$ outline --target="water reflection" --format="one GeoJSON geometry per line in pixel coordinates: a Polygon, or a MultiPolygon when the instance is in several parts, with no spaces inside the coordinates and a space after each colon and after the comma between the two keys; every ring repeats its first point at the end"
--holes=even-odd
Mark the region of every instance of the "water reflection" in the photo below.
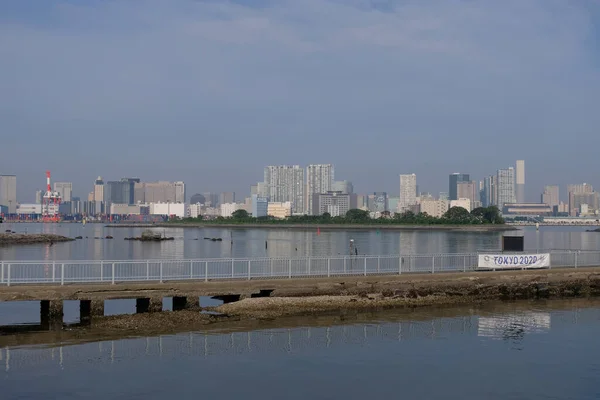
{"type": "MultiPolygon", "coordinates": [[[[143,243],[123,240],[127,237],[139,236],[145,228],[107,228],[99,224],[47,224],[12,224],[15,231],[22,231],[25,225],[29,232],[49,232],[74,237],[83,235],[83,239],[68,243],[58,243],[52,246],[40,245],[0,247],[0,260],[53,260],[178,258],[271,257],[348,255],[350,239],[360,254],[400,254],[467,253],[482,251],[496,251],[500,249],[502,233],[482,233],[426,231],[321,231],[319,235],[316,229],[301,231],[283,229],[279,230],[242,229],[234,230],[215,228],[203,229],[197,228],[155,228],[156,232],[175,237],[174,241],[155,243],[143,243]],[[224,239],[215,243],[203,237],[218,237],[224,239]],[[115,239],[102,239],[111,234],[115,239]]],[[[582,227],[541,227],[539,231],[532,227],[527,227],[522,231],[507,234],[524,234],[526,250],[565,249],[600,250],[600,234],[588,232],[582,227]]]]}

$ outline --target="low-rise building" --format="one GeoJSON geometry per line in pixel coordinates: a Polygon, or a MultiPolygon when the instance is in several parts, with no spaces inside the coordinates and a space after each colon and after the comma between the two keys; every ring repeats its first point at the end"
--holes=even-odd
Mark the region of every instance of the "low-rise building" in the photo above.
{"type": "Polygon", "coordinates": [[[237,203],[224,203],[220,205],[220,216],[226,218],[231,217],[234,212],[242,208],[242,205],[241,205],[237,203]]]}
{"type": "Polygon", "coordinates": [[[267,212],[268,216],[272,216],[272,217],[280,219],[284,219],[292,215],[292,202],[269,202],[267,212]]]}
{"type": "Polygon", "coordinates": [[[553,208],[549,205],[542,203],[506,203],[502,210],[502,214],[506,216],[512,215],[531,216],[549,216],[553,215],[553,208]]]}
{"type": "Polygon", "coordinates": [[[257,194],[253,194],[251,197],[252,206],[251,211],[252,216],[256,218],[262,217],[266,217],[268,214],[268,197],[262,197],[257,194]]]}
{"type": "MultiPolygon", "coordinates": [[[[351,199],[354,195],[350,194],[344,194],[340,191],[330,191],[323,194],[317,194],[313,195],[312,215],[322,215],[327,212],[333,217],[338,216],[345,216],[348,211],[352,208],[351,199]]],[[[378,212],[385,211],[386,210],[381,210],[378,212]]]]}
{"type": "Polygon", "coordinates": [[[420,212],[425,213],[433,217],[440,218],[448,211],[449,205],[449,200],[438,200],[431,198],[426,199],[422,199],[420,205],[420,212]]]}
{"type": "Polygon", "coordinates": [[[151,203],[149,206],[149,211],[151,215],[175,216],[179,218],[184,218],[187,214],[186,215],[187,208],[185,203],[151,203]]]}
{"type": "Polygon", "coordinates": [[[461,207],[465,209],[470,212],[471,210],[471,203],[470,199],[466,198],[458,198],[460,199],[450,201],[450,208],[455,207],[461,207]]]}
{"type": "Polygon", "coordinates": [[[124,204],[112,203],[110,207],[110,214],[115,215],[142,215],[141,211],[142,205],[138,204],[134,205],[124,204]]]}

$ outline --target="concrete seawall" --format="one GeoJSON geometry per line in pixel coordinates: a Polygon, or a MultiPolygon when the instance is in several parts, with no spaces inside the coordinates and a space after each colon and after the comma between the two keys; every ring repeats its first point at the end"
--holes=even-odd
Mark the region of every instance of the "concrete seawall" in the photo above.
{"type": "MultiPolygon", "coordinates": [[[[139,283],[108,285],[75,285],[55,286],[27,285],[0,287],[0,301],[40,301],[41,322],[47,325],[62,324],[63,300],[79,300],[81,321],[89,321],[95,318],[102,322],[104,313],[104,299],[136,299],[136,310],[138,314],[150,314],[162,311],[162,301],[164,297],[173,297],[173,310],[183,313],[161,313],[160,323],[177,324],[181,322],[205,324],[221,320],[196,312],[200,309],[199,296],[215,296],[227,303],[213,309],[226,317],[244,319],[276,317],[333,312],[342,309],[370,310],[443,304],[460,304],[494,300],[550,298],[564,298],[600,296],[600,268],[582,268],[577,269],[563,269],[436,274],[356,277],[344,277],[311,279],[192,282],[139,283]]],[[[134,315],[115,318],[104,317],[106,328],[145,329],[153,324],[152,319],[147,316],[134,315]]]]}

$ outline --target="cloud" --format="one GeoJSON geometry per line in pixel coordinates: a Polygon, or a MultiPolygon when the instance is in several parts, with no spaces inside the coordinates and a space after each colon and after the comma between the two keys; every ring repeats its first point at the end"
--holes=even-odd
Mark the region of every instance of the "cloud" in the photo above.
{"type": "MultiPolygon", "coordinates": [[[[600,121],[596,109],[600,87],[597,50],[593,40],[598,34],[598,6],[596,1],[567,2],[560,0],[510,0],[499,2],[456,0],[420,1],[349,0],[213,1],[174,0],[65,2],[49,0],[44,8],[8,5],[0,18],[0,131],[11,133],[9,144],[17,150],[32,142],[48,141],[45,152],[29,164],[35,169],[57,162],[52,155],[71,145],[76,151],[62,155],[63,162],[80,164],[78,179],[92,180],[98,175],[119,177],[136,168],[147,178],[186,179],[201,188],[225,190],[229,184],[238,191],[260,178],[262,165],[273,163],[304,163],[330,160],[361,189],[396,191],[396,174],[416,171],[423,185],[443,189],[447,173],[464,168],[483,176],[525,155],[537,163],[565,154],[556,141],[598,144],[596,128],[600,121]],[[219,181],[219,168],[239,170],[239,177],[228,183],[219,181]],[[152,149],[176,148],[177,155],[161,154],[162,166],[157,166],[152,149]],[[89,155],[100,147],[112,151],[102,156],[89,155]],[[199,180],[197,169],[215,171],[199,180]],[[143,149],[143,155],[130,152],[132,148],[143,149]],[[107,156],[121,161],[112,164],[107,156]]],[[[34,179],[15,154],[0,162],[0,169],[16,169],[20,177],[34,179]]],[[[574,158],[567,171],[553,171],[565,179],[579,179],[581,157],[574,158]]]]}

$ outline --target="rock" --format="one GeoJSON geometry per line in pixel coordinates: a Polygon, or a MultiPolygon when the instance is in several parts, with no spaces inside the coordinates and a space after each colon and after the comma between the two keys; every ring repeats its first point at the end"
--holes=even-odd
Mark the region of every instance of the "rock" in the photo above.
{"type": "Polygon", "coordinates": [[[51,234],[18,234],[14,233],[8,234],[0,234],[0,245],[34,244],[37,243],[47,243],[52,244],[56,242],[63,242],[74,241],[75,239],[70,238],[63,236],[51,234]]]}

